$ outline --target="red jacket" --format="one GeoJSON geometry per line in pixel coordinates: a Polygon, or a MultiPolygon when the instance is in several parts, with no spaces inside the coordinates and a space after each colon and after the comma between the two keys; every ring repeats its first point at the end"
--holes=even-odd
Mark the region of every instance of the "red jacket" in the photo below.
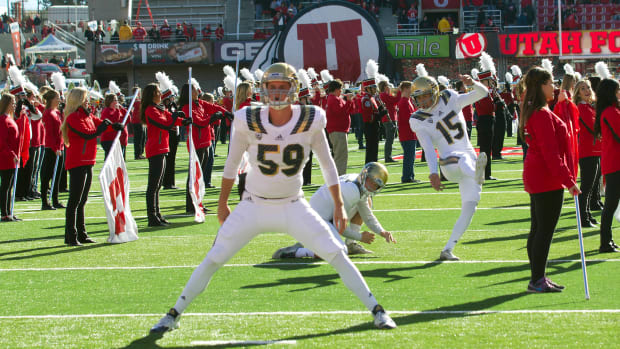
{"type": "Polygon", "coordinates": [[[130,122],[134,124],[141,124],[140,111],[140,100],[136,99],[134,103],[134,104],[131,116],[130,117],[130,122]]]}
{"type": "Polygon", "coordinates": [[[102,122],[102,120],[89,113],[83,108],[79,107],[76,111],[67,116],[66,122],[68,126],[68,136],[69,144],[66,149],[65,168],[69,170],[76,167],[92,165],[96,164],[97,142],[97,135],[96,137],[97,128],[102,122]]]}
{"type": "Polygon", "coordinates": [[[241,103],[238,109],[242,109],[242,108],[247,106],[251,106],[252,99],[251,98],[247,98],[243,103],[241,103]]]}
{"type": "Polygon", "coordinates": [[[579,147],[578,151],[580,160],[582,158],[596,156],[601,157],[601,141],[594,137],[595,109],[589,104],[584,102],[578,105],[579,115],[579,124],[578,143],[579,147]]]}
{"type": "MultiPolygon", "coordinates": [[[[122,107],[114,108],[107,107],[102,110],[100,118],[103,120],[108,119],[113,123],[121,123],[126,113],[126,109],[122,107]]],[[[117,134],[117,131],[110,127],[106,131],[101,134],[101,142],[108,141],[113,141],[117,134]]],[[[128,142],[128,133],[126,125],[121,133],[120,140],[121,145],[126,146],[128,142]]]]}
{"type": "Polygon", "coordinates": [[[167,110],[151,105],[145,110],[146,123],[147,125],[147,140],[145,148],[146,156],[148,158],[169,152],[169,129],[180,124],[180,120],[174,120],[171,113],[167,110]]]}
{"type": "Polygon", "coordinates": [[[567,99],[555,105],[554,112],[565,124],[569,133],[569,152],[568,154],[570,159],[569,166],[575,178],[577,178],[578,172],[578,159],[579,161],[578,148],[579,116],[579,112],[577,106],[569,99],[567,99]]]}
{"type": "Polygon", "coordinates": [[[58,109],[46,109],[43,113],[42,121],[45,127],[46,133],[45,131],[44,146],[50,149],[55,152],[59,151],[63,149],[63,144],[61,135],[62,115],[58,109]]]}
{"type": "Polygon", "coordinates": [[[616,137],[620,137],[620,109],[616,106],[609,106],[601,113],[601,124],[602,146],[601,163],[602,173],[605,175],[619,171],[620,171],[620,140],[616,137]]]}
{"type": "MultiPolygon", "coordinates": [[[[381,100],[384,104],[388,111],[388,114],[391,120],[394,121],[396,120],[396,106],[399,102],[401,98],[401,94],[399,90],[396,96],[392,96],[392,95],[384,92],[380,94],[380,98],[381,100]]],[[[382,117],[382,122],[388,122],[387,116],[382,117]]]]}
{"type": "Polygon", "coordinates": [[[160,31],[160,35],[163,40],[168,40],[170,37],[172,33],[172,30],[169,25],[162,25],[162,26],[159,31],[160,31]]]}
{"type": "Polygon", "coordinates": [[[344,99],[333,94],[329,94],[327,98],[326,119],[327,122],[326,129],[328,133],[337,132],[348,132],[351,123],[350,114],[353,107],[354,106],[352,101],[347,101],[344,99]]]}
{"type": "Polygon", "coordinates": [[[475,104],[476,111],[479,117],[483,115],[489,115],[494,116],[495,112],[495,105],[492,98],[488,95],[487,96],[483,98],[477,102],[475,104]]]}
{"type": "MultiPolygon", "coordinates": [[[[226,111],[223,107],[213,104],[207,102],[202,100],[197,100],[192,106],[192,116],[193,120],[192,131],[192,135],[195,148],[198,149],[209,147],[213,141],[214,135],[212,131],[213,127],[210,123],[211,117],[216,111],[221,111],[222,113],[226,111]]],[[[182,111],[189,117],[189,105],[187,104],[183,106],[182,111]]],[[[189,148],[189,143],[187,145],[189,148]]]]}
{"type": "MultiPolygon", "coordinates": [[[[31,120],[31,125],[32,133],[30,145],[32,147],[40,147],[43,143],[45,132],[44,126],[41,119],[37,120],[31,120]]],[[[43,104],[38,104],[35,108],[41,113],[43,113],[45,108],[43,104]]]]}
{"type": "Polygon", "coordinates": [[[399,139],[402,143],[404,141],[417,140],[417,136],[411,129],[410,125],[409,120],[411,116],[415,110],[415,108],[410,98],[406,97],[402,97],[398,104],[398,131],[399,139]]]}
{"type": "Polygon", "coordinates": [[[473,113],[474,115],[473,109],[473,105],[466,105],[462,110],[464,117],[465,121],[469,122],[473,122],[474,118],[473,113]]]}
{"type": "Polygon", "coordinates": [[[136,41],[143,41],[147,34],[146,30],[142,27],[136,27],[133,31],[133,37],[135,40],[136,41]]]}
{"type": "Polygon", "coordinates": [[[19,131],[16,123],[11,116],[5,115],[0,115],[0,170],[15,169],[16,165],[14,159],[17,155],[19,151],[19,131]]]}
{"type": "Polygon", "coordinates": [[[575,186],[575,177],[570,168],[570,145],[568,129],[562,120],[548,109],[544,108],[534,112],[530,117],[525,127],[526,141],[529,146],[524,165],[523,176],[525,191],[531,194],[552,191],[575,186]]]}
{"type": "Polygon", "coordinates": [[[373,122],[374,114],[378,109],[376,102],[373,96],[372,96],[364,92],[361,102],[361,108],[360,106],[363,122],[373,122]]]}

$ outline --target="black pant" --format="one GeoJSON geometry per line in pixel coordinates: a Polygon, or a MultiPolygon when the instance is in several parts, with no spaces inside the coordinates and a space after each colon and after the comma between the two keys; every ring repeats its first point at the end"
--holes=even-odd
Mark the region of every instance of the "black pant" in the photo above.
{"type": "Polygon", "coordinates": [[[494,127],[493,131],[492,156],[495,159],[501,159],[501,152],[503,148],[504,144],[504,140],[506,131],[506,118],[504,112],[500,107],[496,115],[494,127]]]}
{"type": "Polygon", "coordinates": [[[613,239],[611,228],[614,214],[618,206],[620,198],[620,171],[618,171],[605,175],[606,182],[605,191],[605,202],[602,213],[601,220],[601,228],[600,232],[601,246],[608,244],[613,239]]]}
{"type": "Polygon", "coordinates": [[[535,282],[545,276],[545,270],[551,242],[561,211],[564,195],[564,189],[559,190],[530,194],[530,204],[531,224],[530,231],[527,242],[527,250],[531,271],[531,282],[535,282]]]}
{"type": "Polygon", "coordinates": [[[220,140],[222,144],[226,144],[227,135],[228,129],[228,127],[225,121],[222,121],[219,127],[219,140],[220,140]]]}
{"type": "Polygon", "coordinates": [[[588,221],[592,218],[590,208],[590,202],[592,198],[592,192],[599,168],[600,157],[593,156],[579,159],[579,167],[581,170],[581,184],[580,189],[582,193],[579,196],[579,200],[580,214],[582,222],[588,221]]]}
{"type": "Polygon", "coordinates": [[[480,152],[486,153],[488,160],[485,170],[485,177],[487,178],[491,176],[491,156],[493,141],[494,121],[495,123],[494,117],[490,115],[479,115],[477,122],[478,140],[480,147],[480,152]]]}
{"type": "Polygon", "coordinates": [[[6,217],[12,215],[12,212],[9,212],[11,208],[11,191],[13,187],[13,183],[15,175],[15,169],[8,169],[4,170],[0,170],[0,207],[1,217],[6,217]]]}
{"type": "Polygon", "coordinates": [[[600,188],[602,173],[600,169],[600,158],[599,160],[599,170],[595,179],[594,184],[592,191],[592,196],[590,199],[590,207],[597,206],[595,205],[600,204],[600,206],[603,206],[601,199],[600,188]]]}
{"type": "Polygon", "coordinates": [[[159,213],[159,194],[163,181],[166,166],[167,154],[162,154],[153,156],[148,159],[149,163],[148,180],[146,195],[146,202],[147,214],[150,216],[159,213]]]}
{"type": "MultiPolygon", "coordinates": [[[[204,181],[204,175],[207,163],[208,154],[211,150],[211,147],[206,147],[204,148],[196,149],[196,154],[202,171],[203,177],[204,181]]],[[[188,173],[186,185],[186,211],[190,212],[194,212],[194,207],[191,198],[189,190],[189,171],[188,173]]]]}
{"type": "MultiPolygon", "coordinates": [[[[104,151],[104,160],[107,159],[108,156],[111,149],[112,143],[113,145],[113,140],[111,141],[101,141],[101,145],[104,151]]],[[[126,146],[121,145],[120,144],[123,157],[124,160],[125,158],[125,154],[126,146]]]]}
{"type": "Polygon", "coordinates": [[[134,137],[134,158],[136,159],[144,153],[146,139],[146,135],[144,127],[140,122],[136,124],[132,124],[134,137]]]}
{"type": "Polygon", "coordinates": [[[41,146],[34,146],[29,149],[30,156],[32,160],[32,167],[31,176],[29,182],[29,186],[27,190],[29,195],[32,196],[37,192],[37,175],[40,167],[41,157],[41,146]]]}
{"type": "MultiPolygon", "coordinates": [[[[41,197],[43,205],[49,203],[48,199],[50,184],[54,174],[54,169],[56,162],[57,155],[55,153],[51,148],[44,148],[44,156],[41,171],[41,197]]],[[[64,158],[61,154],[58,158],[58,163],[56,169],[56,176],[53,189],[51,195],[54,204],[58,203],[59,180],[61,172],[64,167],[64,158]]]]}
{"type": "Polygon", "coordinates": [[[351,114],[351,128],[354,130],[355,136],[359,146],[362,147],[364,144],[363,135],[364,125],[361,114],[359,113],[355,113],[357,114],[351,114]]]}
{"type": "Polygon", "coordinates": [[[169,131],[169,148],[170,150],[168,154],[163,182],[164,187],[175,187],[175,161],[179,140],[176,129],[172,129],[174,130],[169,131]]]}
{"type": "MultiPolygon", "coordinates": [[[[67,170],[66,170],[63,165],[62,172],[58,173],[60,174],[59,187],[59,191],[67,191],[67,170]]],[[[63,150],[63,156],[65,159],[66,152],[67,151],[63,150]]]]}
{"type": "Polygon", "coordinates": [[[376,162],[378,158],[379,128],[379,123],[375,122],[364,122],[364,132],[366,141],[365,164],[371,162],[376,162]]]}
{"type": "Polygon", "coordinates": [[[21,162],[23,166],[19,169],[17,178],[16,195],[18,197],[23,197],[30,196],[31,180],[32,175],[34,167],[33,166],[34,160],[32,154],[32,148],[30,148],[29,153],[29,158],[27,162],[23,165],[23,158],[21,162]]]}
{"type": "Polygon", "coordinates": [[[69,172],[70,176],[69,197],[66,209],[65,243],[72,241],[86,234],[84,209],[92,181],[92,165],[88,165],[70,169],[69,172]]]}
{"type": "Polygon", "coordinates": [[[473,128],[472,126],[473,122],[471,121],[466,121],[466,126],[468,137],[471,141],[472,128],[473,128]]]}
{"type": "Polygon", "coordinates": [[[214,161],[214,154],[217,141],[213,141],[210,147],[211,148],[208,153],[207,155],[205,167],[204,176],[205,186],[208,187],[212,186],[211,182],[212,178],[212,172],[214,161]]]}

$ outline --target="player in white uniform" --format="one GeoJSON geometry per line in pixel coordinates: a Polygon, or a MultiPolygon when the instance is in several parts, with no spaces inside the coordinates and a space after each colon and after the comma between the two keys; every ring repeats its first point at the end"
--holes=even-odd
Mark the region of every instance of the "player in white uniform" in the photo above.
{"type": "Polygon", "coordinates": [[[180,315],[192,301],[205,289],[215,272],[254,237],[263,232],[286,232],[316,252],[336,269],[344,283],[374,315],[374,323],[379,328],[396,328],[395,324],[378,303],[365,282],[361,274],[348,258],[341,243],[333,237],[327,224],[310,206],[304,197],[302,189],[302,170],[311,149],[319,160],[325,179],[334,200],[334,223],[340,232],[344,230],[347,221],[336,171],[323,130],[326,124],[325,112],[317,107],[292,106],[299,92],[294,68],[286,63],[275,63],[264,72],[261,84],[265,106],[243,108],[235,113],[229,153],[224,170],[218,206],[218,218],[221,225],[212,247],[203,261],[193,273],[174,307],[150,330],[154,333],[161,333],[177,328],[180,315]],[[228,200],[244,150],[249,153],[249,168],[242,200],[231,214],[228,200]]]}
{"type": "MultiPolygon", "coordinates": [[[[384,238],[389,243],[396,242],[391,233],[385,230],[374,215],[370,207],[372,198],[376,194],[384,187],[387,182],[388,172],[384,165],[376,162],[367,163],[360,174],[347,174],[339,177],[339,181],[346,213],[352,218],[342,234],[345,238],[370,244],[374,241],[375,236],[368,231],[360,232],[362,223],[366,224],[374,233],[384,238]]],[[[334,202],[329,192],[329,188],[325,183],[313,195],[310,200],[310,205],[325,221],[329,226],[334,237],[342,242],[339,232],[333,224],[334,202]]],[[[272,258],[292,258],[315,257],[315,253],[298,242],[291,246],[280,248],[273,254],[272,258]]],[[[347,241],[346,247],[348,254],[372,253],[366,249],[360,250],[360,245],[347,241]]]]}
{"type": "Polygon", "coordinates": [[[444,187],[438,174],[437,158],[434,154],[436,147],[439,153],[439,163],[443,174],[448,180],[458,183],[462,203],[461,214],[453,228],[450,238],[440,255],[440,260],[459,260],[452,252],[454,247],[470,224],[481,196],[482,186],[484,182],[484,170],[487,160],[486,155],[482,152],[477,158],[475,152],[467,136],[466,125],[462,112],[462,108],[475,102],[486,96],[488,91],[484,85],[474,81],[469,75],[459,76],[466,86],[473,86],[473,90],[465,94],[459,94],[449,89],[439,92],[438,85],[434,78],[427,76],[421,76],[414,80],[412,88],[415,103],[418,109],[410,118],[410,127],[416,134],[420,143],[423,147],[430,172],[429,178],[432,186],[436,191],[441,191],[444,187]]]}

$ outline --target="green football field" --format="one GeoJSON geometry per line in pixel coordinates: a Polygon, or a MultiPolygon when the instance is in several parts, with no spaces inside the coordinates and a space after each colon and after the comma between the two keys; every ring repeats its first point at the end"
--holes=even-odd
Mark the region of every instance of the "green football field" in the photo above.
{"type": "MultiPolygon", "coordinates": [[[[99,151],[94,180],[86,210],[88,232],[98,243],[74,248],[63,245],[65,210],[40,211],[41,201],[16,202],[16,214],[25,221],[0,224],[0,348],[158,348],[197,348],[262,346],[312,348],[440,348],[485,347],[508,348],[616,347],[620,318],[618,255],[598,253],[599,233],[597,228],[583,230],[591,298],[585,301],[574,204],[568,193],[550,252],[548,275],[567,289],[558,294],[527,294],[529,268],[525,246],[529,227],[529,199],[522,186],[522,159],[517,155],[493,162],[493,174],[499,180],[485,183],[481,202],[470,227],[453,251],[462,261],[439,263],[437,259],[459,214],[460,200],[457,185],[448,183],[445,191],[436,194],[429,185],[427,164],[416,161],[415,169],[419,184],[400,184],[401,162],[387,165],[391,175],[388,186],[375,198],[374,211],[385,228],[393,233],[398,243],[390,245],[379,237],[368,247],[374,254],[351,257],[381,304],[389,311],[399,328],[385,332],[374,328],[372,318],[358,299],[344,287],[333,268],[319,260],[271,260],[274,250],[295,243],[290,236],[277,232],[263,234],[254,239],[217,273],[206,291],[191,304],[181,319],[181,328],[161,336],[149,336],[149,330],[175,302],[192,272],[208,252],[218,228],[215,210],[219,189],[207,189],[205,200],[211,210],[204,224],[194,224],[192,216],[185,214],[185,185],[188,158],[185,144],[180,145],[176,165],[178,190],[161,190],[161,208],[173,225],[162,228],[147,228],[145,202],[148,162],[128,160],[131,188],[131,207],[139,227],[138,241],[119,245],[105,243],[108,233],[98,176],[104,153],[99,151]]],[[[363,164],[364,154],[350,134],[349,173],[359,173],[363,164]]],[[[213,184],[219,187],[227,146],[218,145],[213,184]]],[[[312,186],[303,187],[309,198],[323,181],[316,159],[312,186]]],[[[395,156],[403,153],[398,143],[394,144],[395,156]]],[[[515,146],[515,138],[508,138],[505,146],[515,146]]],[[[61,201],[66,203],[67,194],[61,194],[61,201]]],[[[126,154],[134,153],[131,143],[126,154]]],[[[600,211],[594,215],[600,222],[600,211]]]]}

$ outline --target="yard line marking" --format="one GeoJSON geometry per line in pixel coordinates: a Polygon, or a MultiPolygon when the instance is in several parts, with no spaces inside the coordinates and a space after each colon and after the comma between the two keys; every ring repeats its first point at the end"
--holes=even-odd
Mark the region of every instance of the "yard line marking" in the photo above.
{"type": "MultiPolygon", "coordinates": [[[[0,269],[0,272],[23,271],[68,271],[85,270],[89,271],[96,270],[146,270],[169,269],[180,269],[195,268],[199,265],[178,265],[174,266],[114,266],[104,267],[100,266],[86,267],[68,267],[34,268],[10,268],[0,269]]],[[[508,264],[524,264],[530,262],[527,260],[479,260],[457,261],[421,260],[417,261],[354,261],[353,264],[358,265],[367,265],[420,264],[499,264],[503,263],[508,264]]],[[[325,262],[278,262],[274,263],[263,263],[253,264],[249,263],[245,264],[227,264],[223,267],[263,267],[280,266],[303,265],[329,265],[325,262]]],[[[559,259],[557,260],[549,260],[548,263],[581,263],[581,259],[559,259]]],[[[620,262],[620,259],[589,259],[585,261],[589,263],[610,262],[620,262]]]]}
{"type": "Polygon", "coordinates": [[[231,345],[266,345],[271,344],[294,345],[298,344],[296,340],[230,340],[226,341],[222,340],[214,340],[212,341],[193,341],[189,344],[194,345],[200,345],[213,346],[224,345],[222,346],[231,345]]]}
{"type": "MultiPolygon", "coordinates": [[[[426,315],[449,314],[477,315],[482,314],[587,314],[591,313],[614,314],[620,313],[620,309],[559,309],[555,310],[533,309],[522,309],[520,310],[414,310],[400,310],[388,311],[392,315],[426,315]]],[[[183,317],[204,317],[227,316],[302,316],[325,315],[367,315],[369,311],[286,311],[264,312],[247,312],[225,313],[182,313],[183,317]]],[[[87,318],[128,318],[151,317],[161,317],[162,313],[146,313],[142,314],[132,313],[130,314],[72,314],[56,315],[52,314],[40,315],[12,315],[0,316],[0,319],[6,319],[10,320],[21,319],[64,319],[87,318]]]]}

